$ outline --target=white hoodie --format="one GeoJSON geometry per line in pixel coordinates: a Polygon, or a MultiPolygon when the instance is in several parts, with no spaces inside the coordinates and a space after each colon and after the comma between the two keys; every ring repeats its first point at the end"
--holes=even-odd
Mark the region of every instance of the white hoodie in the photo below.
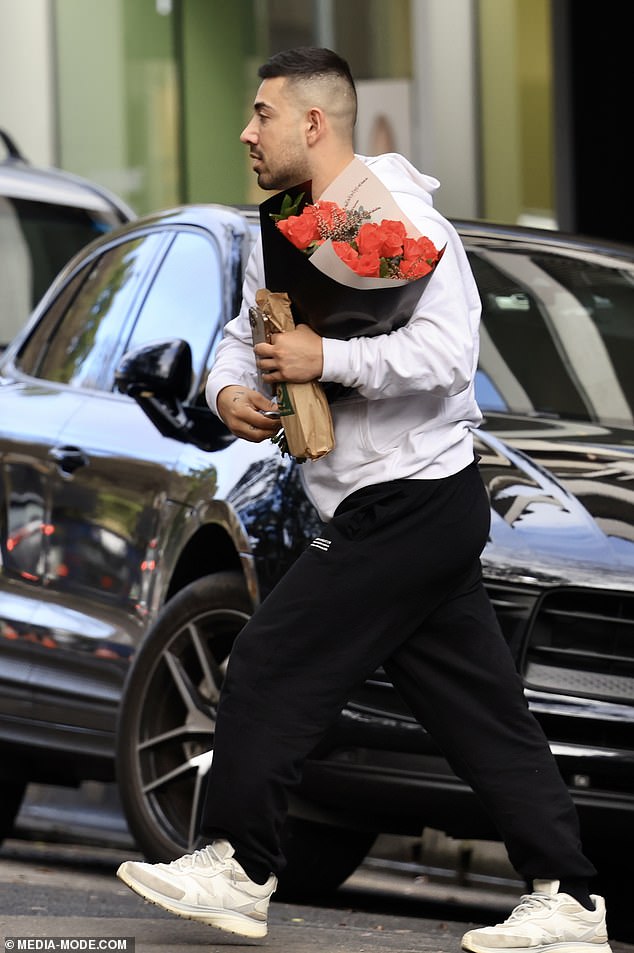
{"type": "MultiPolygon", "coordinates": [[[[331,518],[339,502],[361,487],[398,479],[438,479],[457,473],[473,460],[472,428],[479,426],[482,417],[474,397],[474,379],[477,366],[480,297],[462,244],[453,226],[433,207],[431,193],[439,187],[438,181],[417,171],[406,159],[396,153],[374,157],[360,157],[389,190],[406,217],[439,248],[446,246],[444,255],[428,283],[407,325],[388,334],[342,340],[323,338],[323,381],[333,381],[355,389],[356,394],[331,405],[337,447],[319,460],[306,462],[300,468],[305,490],[323,519],[331,518]]],[[[265,286],[261,242],[257,243],[247,266],[240,315],[228,323],[207,383],[207,401],[215,411],[218,392],[227,385],[239,383],[255,389],[257,381],[247,309],[255,303],[255,291],[265,286]]]]}

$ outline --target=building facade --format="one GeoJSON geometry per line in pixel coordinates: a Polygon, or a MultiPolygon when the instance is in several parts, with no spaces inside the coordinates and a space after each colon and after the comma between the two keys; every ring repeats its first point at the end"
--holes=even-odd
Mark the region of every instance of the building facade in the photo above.
{"type": "MultiPolygon", "coordinates": [[[[26,0],[0,0],[0,123],[32,161],[56,165],[98,181],[120,193],[139,213],[184,202],[256,203],[261,198],[239,135],[249,116],[260,63],[276,50],[298,45],[329,45],[347,58],[358,81],[360,104],[356,149],[364,154],[395,149],[442,182],[436,205],[448,216],[538,224],[632,240],[632,224],[620,228],[595,198],[589,203],[584,174],[592,175],[593,137],[587,133],[602,116],[584,116],[580,94],[586,101],[598,76],[588,68],[592,31],[619,33],[611,20],[598,28],[588,0],[359,0],[26,0]]],[[[603,126],[601,136],[613,149],[619,133],[603,126]]],[[[625,0],[605,0],[599,13],[626,6],[625,0]]],[[[616,158],[610,162],[612,187],[620,182],[616,158]]],[[[604,116],[613,122],[618,108],[612,101],[604,116]]]]}

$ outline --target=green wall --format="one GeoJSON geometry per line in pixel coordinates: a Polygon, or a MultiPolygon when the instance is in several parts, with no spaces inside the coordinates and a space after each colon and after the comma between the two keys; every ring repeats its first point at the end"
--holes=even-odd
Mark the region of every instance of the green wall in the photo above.
{"type": "Polygon", "coordinates": [[[184,202],[244,203],[250,187],[247,151],[239,141],[257,85],[256,68],[261,59],[253,51],[255,28],[254,0],[174,0],[167,15],[161,15],[154,0],[55,0],[59,118],[59,153],[64,167],[102,183],[122,195],[139,214],[184,202]]]}
{"type": "Polygon", "coordinates": [[[257,74],[248,75],[245,66],[251,59],[253,12],[251,0],[183,0],[179,5],[181,37],[180,61],[182,72],[182,124],[184,159],[184,199],[189,202],[241,203],[245,201],[248,169],[245,146],[240,143],[239,136],[248,119],[248,109],[257,88],[257,74]]]}
{"type": "Polygon", "coordinates": [[[147,211],[169,206],[178,201],[180,193],[179,95],[174,38],[173,17],[158,14],[155,0],[121,0],[122,36],[126,98],[126,136],[129,168],[135,171],[138,186],[131,199],[135,207],[147,211]]]}
{"type": "Polygon", "coordinates": [[[108,0],[55,0],[58,125],[58,150],[62,167],[95,180],[119,193],[140,213],[175,204],[179,199],[178,87],[173,35],[173,18],[157,14],[155,0],[108,0]]]}
{"type": "Polygon", "coordinates": [[[91,178],[123,194],[129,183],[129,178],[124,172],[128,164],[125,131],[125,94],[123,53],[121,42],[122,29],[119,2],[106,5],[98,0],[56,0],[54,9],[56,46],[55,53],[57,87],[54,98],[57,104],[58,164],[65,169],[91,178]],[[91,44],[86,41],[87,36],[98,37],[98,42],[91,44]]]}

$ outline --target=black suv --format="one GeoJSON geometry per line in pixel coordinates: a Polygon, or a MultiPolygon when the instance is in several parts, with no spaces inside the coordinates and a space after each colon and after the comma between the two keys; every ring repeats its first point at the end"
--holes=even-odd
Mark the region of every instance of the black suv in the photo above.
{"type": "Polygon", "coordinates": [[[78,250],[103,233],[131,219],[134,213],[117,196],[91,182],[60,170],[31,166],[9,135],[0,128],[0,147],[4,154],[0,162],[0,348],[4,347],[22,327],[35,305],[61,269],[78,250]]]}
{"type": "MultiPolygon", "coordinates": [[[[215,708],[232,642],[257,603],[320,528],[300,485],[301,466],[281,457],[274,443],[255,445],[234,439],[203,403],[204,384],[222,328],[238,307],[243,266],[253,237],[254,216],[230,208],[202,206],[177,209],[130,223],[93,243],[66,267],[0,361],[0,767],[2,782],[1,834],[9,831],[28,781],[74,785],[86,779],[117,780],[131,832],[149,859],[170,859],[196,846],[196,815],[213,748],[215,708]]],[[[478,395],[487,419],[476,438],[492,511],[491,535],[483,556],[486,583],[521,674],[530,705],[540,720],[579,810],[588,851],[600,867],[599,889],[608,896],[611,933],[633,940],[629,903],[629,855],[634,845],[634,363],[634,252],[546,232],[458,223],[482,295],[483,319],[478,395]]],[[[293,794],[286,838],[288,865],[281,895],[308,895],[338,886],[361,860],[378,832],[418,835],[427,826],[460,838],[496,838],[496,831],[467,786],[451,770],[427,733],[417,725],[380,670],[347,703],[338,722],[308,760],[300,789],[293,794]]]]}

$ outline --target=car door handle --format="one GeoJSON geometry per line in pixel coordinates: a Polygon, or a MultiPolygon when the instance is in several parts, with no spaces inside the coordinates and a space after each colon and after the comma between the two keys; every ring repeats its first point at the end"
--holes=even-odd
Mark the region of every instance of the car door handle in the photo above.
{"type": "Polygon", "coordinates": [[[52,448],[49,453],[50,458],[54,461],[61,470],[66,473],[72,473],[79,468],[88,464],[88,459],[84,453],[80,448],[73,446],[62,446],[52,448]]]}

